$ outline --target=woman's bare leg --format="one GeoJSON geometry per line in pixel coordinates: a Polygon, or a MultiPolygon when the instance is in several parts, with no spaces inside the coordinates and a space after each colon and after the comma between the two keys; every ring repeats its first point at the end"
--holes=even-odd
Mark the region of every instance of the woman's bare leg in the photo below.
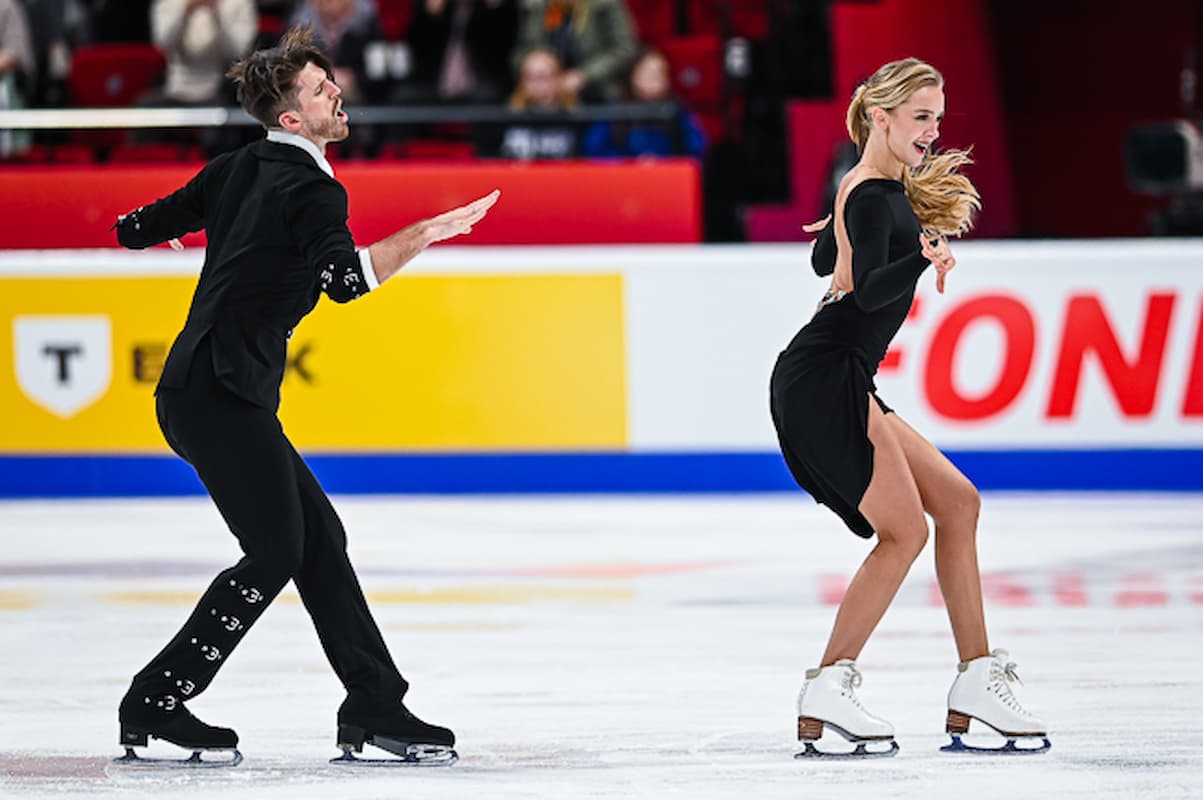
{"type": "Polygon", "coordinates": [[[920,495],[923,507],[935,522],[935,560],[937,577],[948,613],[960,660],[965,661],[989,654],[976,542],[980,497],[972,483],[935,447],[896,414],[886,415],[886,422],[904,453],[920,495]]]}
{"type": "Polygon", "coordinates": [[[876,402],[869,400],[868,434],[875,448],[873,474],[859,509],[876,531],[878,541],[853,578],[842,600],[821,665],[830,665],[841,659],[856,659],[868,638],[884,614],[911,565],[925,544],[928,531],[919,492],[902,449],[876,402]]]}

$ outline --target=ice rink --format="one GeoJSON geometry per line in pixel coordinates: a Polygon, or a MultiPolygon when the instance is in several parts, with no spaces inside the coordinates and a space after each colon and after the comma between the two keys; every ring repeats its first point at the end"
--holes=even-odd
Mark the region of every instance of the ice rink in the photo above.
{"type": "Polygon", "coordinates": [[[930,543],[860,661],[864,704],[895,724],[901,749],[896,758],[857,762],[795,761],[794,702],[805,669],[818,661],[842,586],[868,548],[800,493],[754,497],[544,498],[335,498],[351,537],[351,552],[381,626],[412,688],[406,701],[418,715],[456,730],[461,761],[450,768],[360,769],[334,766],[334,711],[343,696],[291,586],[269,609],[204,696],[189,705],[203,720],[237,728],[246,761],[231,770],[150,772],[116,768],[116,706],[130,676],[171,636],[212,576],[239,555],[208,499],[0,502],[0,797],[358,798],[839,798],[1185,798],[1203,795],[1203,497],[1187,495],[986,495],[980,541],[993,646],[1008,648],[1025,683],[1019,696],[1052,724],[1053,750],[1041,756],[1008,757],[940,754],[947,692],[957,659],[934,580],[930,543]]]}

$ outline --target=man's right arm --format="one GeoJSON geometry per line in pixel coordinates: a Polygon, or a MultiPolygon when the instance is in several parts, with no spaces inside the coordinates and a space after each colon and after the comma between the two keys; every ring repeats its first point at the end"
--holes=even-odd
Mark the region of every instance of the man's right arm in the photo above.
{"type": "Polygon", "coordinates": [[[471,232],[473,226],[484,217],[500,196],[500,189],[495,191],[468,204],[436,216],[415,223],[370,246],[371,261],[378,281],[382,283],[393,275],[431,244],[471,232]]]}

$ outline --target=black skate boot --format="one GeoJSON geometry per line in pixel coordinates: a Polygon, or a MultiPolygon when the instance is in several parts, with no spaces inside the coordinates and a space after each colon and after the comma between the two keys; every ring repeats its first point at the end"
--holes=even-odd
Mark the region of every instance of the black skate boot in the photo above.
{"type": "Polygon", "coordinates": [[[131,689],[119,706],[120,744],[126,748],[126,755],[114,762],[134,766],[161,766],[220,767],[237,766],[242,760],[242,754],[237,750],[238,736],[232,729],[212,726],[201,721],[186,709],[178,696],[168,693],[146,693],[131,689]],[[186,759],[148,759],[137,756],[132,748],[147,746],[152,737],[192,751],[192,755],[186,759]],[[233,753],[230,759],[217,761],[205,761],[201,759],[201,752],[226,751],[233,753]]]}
{"type": "Polygon", "coordinates": [[[338,711],[338,746],[344,754],[330,762],[342,764],[399,765],[450,765],[459,759],[454,749],[455,735],[450,729],[426,723],[414,715],[398,700],[385,705],[365,703],[348,698],[338,711]],[[400,756],[396,759],[361,759],[352,754],[362,752],[365,742],[400,756]]]}

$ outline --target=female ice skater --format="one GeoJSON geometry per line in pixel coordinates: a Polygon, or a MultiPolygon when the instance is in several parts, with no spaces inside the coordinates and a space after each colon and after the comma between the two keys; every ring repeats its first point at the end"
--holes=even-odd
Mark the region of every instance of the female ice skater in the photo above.
{"type": "Polygon", "coordinates": [[[908,312],[918,279],[930,263],[936,267],[936,290],[943,292],[947,273],[956,265],[946,237],[964,234],[980,204],[978,192],[958,168],[970,161],[967,151],[931,152],[945,109],[942,75],[931,66],[913,58],[885,64],[856,90],[847,113],[847,128],[861,156],[839,185],[833,216],[804,228],[820,232],[811,257],[816,273],[833,279],[815,314],[779,356],[771,378],[771,412],[786,463],[798,483],[818,501],[835,511],[855,534],[878,541],[846,589],[820,667],[808,670],[798,701],[798,737],[804,744],[802,755],[830,755],[813,746],[827,725],[858,746],[849,755],[892,755],[897,749],[892,725],[865,710],[855,693],[862,680],[855,661],[929,537],[925,513],[934,519],[936,570],[961,662],[948,699],[947,729],[954,742],[944,749],[970,749],[960,739],[974,718],[1007,737],[1000,750],[1016,750],[1017,737],[1044,737],[1037,751],[1048,748],[1045,723],[1019,705],[1010,683],[1017,677],[1005,651],[989,649],[975,543],[980,498],[974,486],[954,465],[878,398],[872,376],[908,312]],[[867,749],[869,742],[889,744],[889,750],[867,749]]]}

